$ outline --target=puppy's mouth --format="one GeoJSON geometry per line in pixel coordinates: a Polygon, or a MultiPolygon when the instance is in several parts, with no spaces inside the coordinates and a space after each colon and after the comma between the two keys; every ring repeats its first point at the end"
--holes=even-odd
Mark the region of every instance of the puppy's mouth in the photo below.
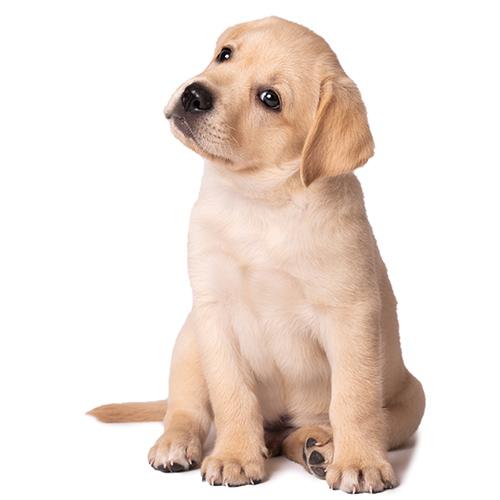
{"type": "Polygon", "coordinates": [[[184,118],[176,115],[167,116],[167,119],[172,120],[173,124],[178,131],[182,133],[182,135],[197,142],[195,138],[193,130],[184,118]]]}
{"type": "Polygon", "coordinates": [[[221,154],[223,152],[212,152],[207,149],[207,145],[205,139],[197,134],[186,118],[174,112],[165,115],[171,124],[173,134],[185,145],[203,157],[213,160],[218,160],[226,164],[232,163],[230,159],[221,154]]]}

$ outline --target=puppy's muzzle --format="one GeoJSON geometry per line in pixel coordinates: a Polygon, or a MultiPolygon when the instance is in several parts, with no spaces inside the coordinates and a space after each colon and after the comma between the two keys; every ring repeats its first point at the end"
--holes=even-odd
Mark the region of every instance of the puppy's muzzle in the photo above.
{"type": "Polygon", "coordinates": [[[212,93],[203,85],[195,82],[188,86],[181,95],[180,100],[183,108],[186,113],[204,113],[212,109],[214,101],[212,93]]]}
{"type": "Polygon", "coordinates": [[[198,82],[194,82],[185,88],[175,102],[168,104],[164,111],[165,116],[168,120],[172,120],[176,131],[181,133],[185,137],[198,142],[197,135],[197,130],[200,124],[200,119],[205,116],[214,107],[214,97],[211,91],[205,86],[198,82]]]}

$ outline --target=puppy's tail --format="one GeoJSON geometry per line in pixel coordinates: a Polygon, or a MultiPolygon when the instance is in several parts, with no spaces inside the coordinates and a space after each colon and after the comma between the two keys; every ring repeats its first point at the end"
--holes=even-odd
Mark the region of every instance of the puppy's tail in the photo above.
{"type": "Polygon", "coordinates": [[[167,408],[167,399],[161,401],[133,403],[111,404],[100,406],[86,413],[93,416],[102,422],[109,423],[149,422],[163,421],[167,408]]]}

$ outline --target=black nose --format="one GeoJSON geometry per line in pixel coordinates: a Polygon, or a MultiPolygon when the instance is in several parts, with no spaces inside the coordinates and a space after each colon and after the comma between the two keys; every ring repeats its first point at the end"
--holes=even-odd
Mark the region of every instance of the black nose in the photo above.
{"type": "Polygon", "coordinates": [[[209,90],[201,84],[197,83],[193,83],[185,89],[181,97],[181,102],[183,107],[186,112],[194,113],[195,112],[205,112],[211,109],[213,105],[213,96],[209,90]]]}

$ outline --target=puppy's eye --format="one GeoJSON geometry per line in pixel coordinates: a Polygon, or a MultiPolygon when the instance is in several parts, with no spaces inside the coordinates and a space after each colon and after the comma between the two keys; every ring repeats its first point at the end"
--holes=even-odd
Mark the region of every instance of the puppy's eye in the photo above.
{"type": "Polygon", "coordinates": [[[270,90],[266,90],[260,94],[260,98],[263,103],[268,107],[271,109],[276,110],[280,110],[281,106],[279,97],[278,96],[275,91],[270,90]]]}
{"type": "Polygon", "coordinates": [[[217,60],[220,62],[224,62],[228,60],[231,57],[232,51],[229,47],[223,47],[221,51],[217,57],[217,60]]]}

